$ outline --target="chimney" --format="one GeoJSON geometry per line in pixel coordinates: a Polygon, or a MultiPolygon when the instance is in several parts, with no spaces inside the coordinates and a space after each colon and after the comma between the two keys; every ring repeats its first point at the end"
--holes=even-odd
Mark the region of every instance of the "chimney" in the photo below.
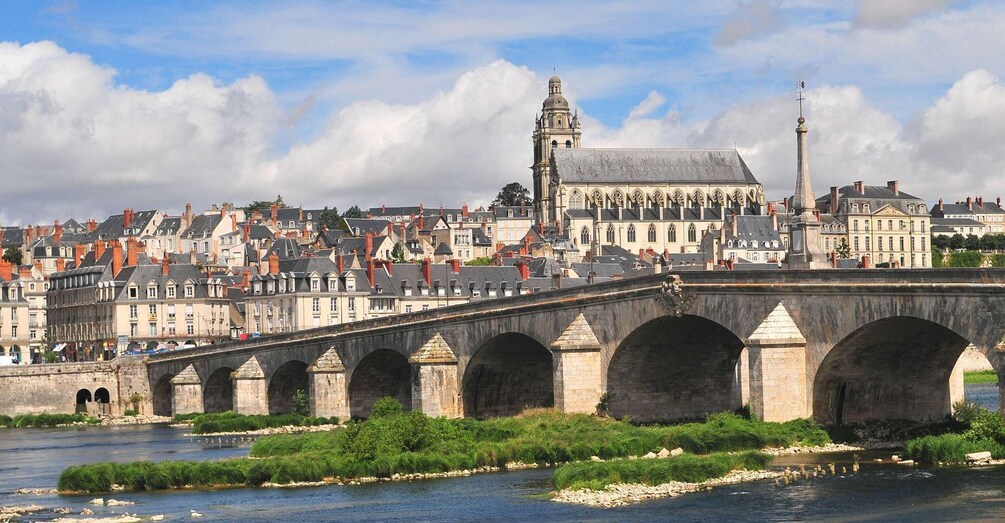
{"type": "Polygon", "coordinates": [[[563,233],[562,224],[561,220],[557,220],[556,219],[555,224],[557,230],[557,234],[560,238],[561,237],[563,233]]]}
{"type": "Polygon", "coordinates": [[[56,270],[57,272],[61,272],[65,271],[65,263],[66,263],[64,258],[57,258],[56,263],[56,270]]]}
{"type": "Polygon", "coordinates": [[[977,196],[976,201],[978,207],[983,207],[983,197],[981,196],[977,196]]]}
{"type": "Polygon", "coordinates": [[[838,268],[838,255],[836,251],[832,251],[831,254],[831,260],[832,268],[838,268]]]}
{"type": "Polygon", "coordinates": [[[463,218],[467,218],[469,214],[468,207],[466,203],[465,202],[462,206],[462,210],[461,214],[463,218]]]}
{"type": "Polygon", "coordinates": [[[184,216],[183,214],[182,218],[185,229],[191,225],[193,216],[191,203],[186,203],[184,216]]]}
{"type": "MultiPolygon", "coordinates": [[[[101,258],[105,252],[106,248],[109,246],[108,242],[99,240],[94,243],[94,256],[95,262],[101,258]]],[[[86,253],[86,249],[82,251],[81,260],[86,253]]],[[[84,247],[83,245],[80,247],[84,247]]]]}
{"type": "Polygon", "coordinates": [[[530,278],[529,272],[529,266],[527,262],[523,260],[519,260],[515,265],[519,271],[521,280],[526,281],[530,278]]]}
{"type": "Polygon", "coordinates": [[[393,275],[393,265],[391,260],[385,260],[383,265],[385,269],[389,276],[393,275]]]}
{"type": "Polygon", "coordinates": [[[112,273],[113,277],[116,277],[122,269],[123,257],[122,246],[120,242],[116,240],[111,244],[112,254],[112,273]]]}
{"type": "Polygon", "coordinates": [[[371,232],[367,232],[365,239],[365,258],[368,260],[372,258],[371,253],[373,249],[373,236],[371,232]]]}
{"type": "Polygon", "coordinates": [[[854,189],[860,194],[864,194],[864,186],[863,181],[855,181],[853,185],[854,185],[854,189]]]}
{"type": "Polygon", "coordinates": [[[19,279],[28,279],[32,278],[32,270],[31,266],[23,266],[19,268],[19,279]]]}
{"type": "Polygon", "coordinates": [[[97,224],[95,220],[91,219],[86,222],[86,226],[87,232],[92,232],[96,230],[97,226],[97,224]]]}
{"type": "Polygon", "coordinates": [[[341,275],[344,271],[344,260],[342,255],[336,255],[336,262],[338,274],[341,275]]]}
{"type": "Polygon", "coordinates": [[[162,275],[167,276],[170,272],[170,256],[166,254],[162,261],[162,275]]]}
{"type": "Polygon", "coordinates": [[[452,270],[454,274],[458,274],[459,273],[460,265],[460,260],[456,258],[450,260],[450,263],[452,267],[452,270]]]}
{"type": "Polygon", "coordinates": [[[770,214],[771,220],[771,226],[773,231],[778,231],[778,219],[777,215],[774,211],[774,209],[772,209],[770,214]]]}
{"type": "Polygon", "coordinates": [[[231,214],[232,231],[234,231],[238,230],[237,214],[231,214]]]}
{"type": "Polygon", "coordinates": [[[246,269],[247,270],[242,271],[242,277],[241,288],[246,289],[250,288],[250,277],[251,271],[246,269]]]}
{"type": "Polygon", "coordinates": [[[552,275],[553,287],[551,288],[556,289],[561,289],[562,287],[562,276],[561,272],[559,272],[552,275]]]}
{"type": "Polygon", "coordinates": [[[969,195],[966,200],[966,204],[968,208],[968,209],[972,210],[973,208],[973,202],[971,197],[969,195]]]}
{"type": "Polygon", "coordinates": [[[499,252],[505,247],[505,244],[502,242],[497,242],[495,247],[496,247],[495,251],[498,253],[499,252]]]}
{"type": "Polygon", "coordinates": [[[862,263],[861,261],[862,268],[867,269],[871,268],[871,259],[870,255],[867,254],[862,257],[862,263]]]}
{"type": "Polygon", "coordinates": [[[418,228],[420,231],[424,229],[424,217],[421,213],[418,218],[418,228]]]}
{"type": "Polygon", "coordinates": [[[738,235],[738,231],[737,216],[734,214],[732,217],[732,235],[735,239],[738,235]]]}
{"type": "Polygon", "coordinates": [[[298,207],[298,221],[303,222],[303,210],[301,206],[299,209],[298,207]]]}
{"type": "Polygon", "coordinates": [[[382,215],[386,215],[386,208],[384,204],[383,205],[382,203],[381,208],[382,215]]]}
{"type": "Polygon", "coordinates": [[[371,287],[375,285],[374,272],[374,260],[367,258],[367,265],[366,269],[367,275],[368,280],[371,287]]]}
{"type": "Polygon", "coordinates": [[[273,252],[269,255],[268,260],[269,270],[269,274],[275,275],[279,273],[279,260],[278,256],[276,252],[273,252]]]}
{"type": "Polygon", "coordinates": [[[243,229],[243,242],[248,242],[250,238],[250,224],[249,222],[245,222],[243,229]]]}
{"type": "Polygon", "coordinates": [[[424,207],[422,203],[420,203],[418,207],[420,215],[423,213],[424,209],[424,207]]]}
{"type": "MultiPolygon", "coordinates": [[[[943,198],[940,198],[939,201],[939,211],[944,211],[944,205],[943,198]]],[[[999,200],[1000,202],[1000,197],[999,200]]]]}
{"type": "Polygon", "coordinates": [[[130,226],[132,219],[132,209],[126,208],[123,212],[123,227],[126,228],[130,226]]]}
{"type": "Polygon", "coordinates": [[[899,195],[899,182],[896,180],[892,180],[887,182],[887,188],[895,195],[899,195]]]}
{"type": "Polygon", "coordinates": [[[428,286],[432,286],[432,278],[430,262],[428,256],[421,261],[420,270],[423,278],[428,286]]]}
{"type": "Polygon", "coordinates": [[[1001,206],[1001,197],[997,197],[996,202],[996,203],[1000,208],[1001,206]]]}
{"type": "Polygon", "coordinates": [[[270,208],[270,216],[272,221],[274,222],[277,220],[278,210],[278,205],[274,203],[273,203],[270,208]]]}
{"type": "Polygon", "coordinates": [[[129,237],[127,240],[127,266],[135,267],[138,263],[138,258],[139,250],[138,243],[135,237],[129,237]]]}
{"type": "Polygon", "coordinates": [[[58,243],[61,239],[63,233],[63,229],[58,220],[56,220],[54,224],[53,235],[53,240],[58,243]]]}
{"type": "Polygon", "coordinates": [[[830,207],[829,212],[832,214],[836,214],[838,210],[839,197],[838,188],[837,186],[832,186],[830,189],[830,207]]]}
{"type": "MultiPolygon", "coordinates": [[[[73,259],[75,266],[79,268],[83,259],[86,254],[86,247],[83,243],[74,245],[74,250],[73,259]]],[[[96,242],[95,245],[96,247],[98,242],[96,242]]],[[[95,252],[96,257],[98,252],[95,252]]]]}
{"type": "Polygon", "coordinates": [[[530,247],[531,241],[529,236],[525,236],[523,239],[523,246],[521,249],[521,254],[530,254],[530,247]]]}
{"type": "Polygon", "coordinates": [[[5,260],[0,260],[0,279],[7,281],[11,281],[13,274],[13,264],[5,260]]]}

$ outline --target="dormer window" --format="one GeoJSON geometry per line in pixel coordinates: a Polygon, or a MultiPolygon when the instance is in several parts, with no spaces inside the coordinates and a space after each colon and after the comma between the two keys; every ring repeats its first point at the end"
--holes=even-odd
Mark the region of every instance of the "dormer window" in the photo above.
{"type": "Polygon", "coordinates": [[[138,299],[138,289],[135,285],[131,285],[128,289],[128,294],[127,294],[129,299],[138,299]]]}
{"type": "Polygon", "coordinates": [[[289,223],[289,228],[294,228],[296,227],[295,222],[296,221],[290,220],[289,223]]]}
{"type": "Polygon", "coordinates": [[[186,298],[190,298],[194,297],[194,285],[190,284],[186,284],[184,289],[184,293],[186,298]]]}
{"type": "Polygon", "coordinates": [[[150,285],[147,288],[146,296],[147,294],[147,299],[157,299],[157,287],[154,285],[150,285]]]}
{"type": "Polygon", "coordinates": [[[347,277],[346,280],[346,285],[347,291],[354,291],[356,290],[355,283],[355,279],[352,277],[347,277]]]}
{"type": "Polygon", "coordinates": [[[174,285],[170,285],[166,287],[166,296],[168,299],[172,299],[176,298],[176,286],[174,285]]]}
{"type": "Polygon", "coordinates": [[[312,278],[311,281],[311,290],[315,292],[316,292],[320,290],[320,279],[316,278],[312,278]]]}

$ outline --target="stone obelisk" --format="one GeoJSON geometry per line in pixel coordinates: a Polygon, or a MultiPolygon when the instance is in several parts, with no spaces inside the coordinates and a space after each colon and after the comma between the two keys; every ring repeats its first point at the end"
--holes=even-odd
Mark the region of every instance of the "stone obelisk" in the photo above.
{"type": "Polygon", "coordinates": [[[794,198],[792,203],[793,211],[793,218],[790,223],[790,237],[787,261],[790,269],[814,269],[831,267],[822,249],[821,230],[822,224],[817,213],[815,198],[812,190],[808,164],[807,129],[804,116],[800,115],[796,129],[797,139],[797,173],[794,198]]]}

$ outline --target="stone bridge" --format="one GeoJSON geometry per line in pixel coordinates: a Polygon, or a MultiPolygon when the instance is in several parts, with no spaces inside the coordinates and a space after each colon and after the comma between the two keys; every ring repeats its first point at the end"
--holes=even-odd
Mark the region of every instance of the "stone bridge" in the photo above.
{"type": "Polygon", "coordinates": [[[1001,377],[1005,372],[1005,320],[1005,271],[991,269],[905,270],[740,271],[680,272],[681,283],[669,285],[666,274],[476,303],[363,322],[156,355],[120,373],[115,394],[120,410],[134,391],[149,399],[144,407],[158,414],[230,411],[252,414],[290,411],[295,390],[306,391],[316,416],[367,416],[376,398],[391,396],[430,415],[488,417],[516,414],[527,408],[553,407],[570,412],[593,412],[605,391],[609,394],[610,414],[641,420],[688,419],[749,404],[755,414],[769,421],[811,416],[825,423],[888,418],[930,419],[943,417],[962,395],[961,382],[950,380],[955,364],[969,343],[985,354],[1001,377]]]}

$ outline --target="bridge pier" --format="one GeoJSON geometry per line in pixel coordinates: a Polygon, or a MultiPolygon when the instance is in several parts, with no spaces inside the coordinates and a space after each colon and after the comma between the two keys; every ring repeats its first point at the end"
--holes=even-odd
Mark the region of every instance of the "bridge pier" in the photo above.
{"type": "Polygon", "coordinates": [[[550,345],[553,354],[554,384],[554,407],[560,411],[568,413],[594,413],[602,393],[601,380],[601,345],[584,315],[580,313],[557,340],[550,345]]]}
{"type": "Polygon", "coordinates": [[[750,375],[750,406],[752,415],[764,421],[781,422],[810,416],[807,406],[806,341],[783,305],[779,303],[749,338],[747,345],[749,353],[750,375]]]}
{"type": "Polygon", "coordinates": [[[460,390],[457,365],[458,360],[441,335],[437,333],[408,360],[411,365],[412,409],[421,411],[430,417],[439,417],[458,418],[462,416],[460,401],[460,390]]]}
{"type": "Polygon", "coordinates": [[[195,413],[200,413],[204,412],[203,403],[202,382],[195,370],[194,366],[190,364],[181,372],[170,380],[172,387],[172,415],[195,413]]]}
{"type": "Polygon", "coordinates": [[[234,411],[240,414],[249,415],[269,415],[268,390],[264,372],[256,357],[252,356],[249,360],[239,367],[232,375],[232,380],[234,388],[233,401],[234,411]]]}
{"type": "Polygon", "coordinates": [[[310,387],[311,409],[312,415],[322,417],[338,417],[340,421],[350,419],[346,373],[345,368],[334,347],[333,347],[308,368],[310,387]]]}

